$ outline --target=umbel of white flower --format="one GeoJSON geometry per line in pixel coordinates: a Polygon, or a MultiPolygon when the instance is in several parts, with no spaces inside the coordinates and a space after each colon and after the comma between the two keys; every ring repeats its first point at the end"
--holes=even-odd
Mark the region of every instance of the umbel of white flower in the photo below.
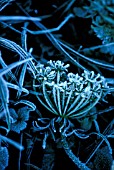
{"type": "Polygon", "coordinates": [[[104,77],[99,74],[95,75],[94,71],[85,71],[80,75],[72,73],[68,73],[67,67],[68,69],[69,65],[69,64],[64,65],[64,63],[58,60],[59,61],[54,61],[50,60],[47,64],[47,66],[42,65],[44,64],[39,64],[35,67],[37,67],[37,73],[36,78],[33,85],[35,90],[42,94],[37,96],[38,99],[44,107],[48,109],[50,112],[63,118],[74,118],[78,119],[83,118],[88,115],[89,111],[99,102],[99,100],[103,98],[105,93],[109,88],[106,82],[104,77]]]}

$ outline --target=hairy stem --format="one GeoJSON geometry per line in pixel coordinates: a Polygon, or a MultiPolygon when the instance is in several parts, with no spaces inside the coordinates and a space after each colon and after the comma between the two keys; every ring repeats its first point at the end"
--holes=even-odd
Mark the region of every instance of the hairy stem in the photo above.
{"type": "Polygon", "coordinates": [[[66,140],[66,137],[62,135],[61,137],[62,139],[61,138],[62,145],[66,153],[69,157],[75,164],[77,167],[78,165],[78,169],[79,168],[82,170],[90,170],[90,168],[89,168],[83,163],[79,160],[80,159],[76,157],[73,153],[69,147],[69,146],[66,140]]]}

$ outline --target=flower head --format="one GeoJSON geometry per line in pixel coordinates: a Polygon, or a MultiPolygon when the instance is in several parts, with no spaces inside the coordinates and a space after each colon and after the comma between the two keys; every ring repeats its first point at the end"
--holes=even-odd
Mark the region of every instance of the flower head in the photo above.
{"type": "Polygon", "coordinates": [[[57,70],[60,71],[67,71],[67,68],[71,65],[68,64],[64,65],[64,63],[59,60],[55,61],[50,60],[48,63],[53,69],[57,71],[57,70]]]}
{"type": "Polygon", "coordinates": [[[72,73],[67,73],[68,69],[69,65],[70,64],[64,65],[64,63],[58,60],[59,61],[53,61],[51,60],[47,63],[50,65],[45,67],[44,65],[38,66],[38,73],[37,78],[38,76],[39,83],[41,83],[41,92],[43,93],[42,98],[42,99],[38,97],[39,101],[50,111],[55,114],[61,117],[65,117],[76,118],[85,117],[88,113],[88,111],[92,109],[98,102],[100,100],[104,90],[109,88],[106,83],[105,78],[98,73],[97,75],[92,71],[84,71],[80,76],[77,72],[76,74],[72,73]]]}

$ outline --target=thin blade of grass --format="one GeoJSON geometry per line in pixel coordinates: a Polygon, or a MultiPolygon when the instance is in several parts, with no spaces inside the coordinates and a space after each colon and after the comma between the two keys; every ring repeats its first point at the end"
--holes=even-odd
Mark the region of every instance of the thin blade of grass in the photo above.
{"type": "Polygon", "coordinates": [[[112,154],[112,149],[110,144],[107,138],[107,137],[100,133],[94,132],[93,131],[90,135],[94,134],[100,136],[106,143],[109,149],[110,154],[112,154]]]}
{"type": "Polygon", "coordinates": [[[13,63],[7,66],[7,68],[0,69],[0,77],[7,73],[12,69],[24,63],[30,61],[28,60],[32,60],[32,58],[29,58],[27,59],[13,63]]]}
{"type": "Polygon", "coordinates": [[[0,12],[7,6],[11,3],[10,2],[14,1],[12,0],[1,0],[0,3],[0,12]]]}
{"type": "Polygon", "coordinates": [[[60,25],[55,28],[50,29],[46,29],[38,31],[29,31],[31,30],[27,29],[26,30],[31,33],[32,32],[32,33],[35,32],[33,33],[39,35],[40,34],[44,34],[53,32],[58,31],[62,28],[65,23],[66,25],[66,22],[71,18],[75,16],[73,14],[69,14],[60,24],[60,25]]]}
{"type": "MultiPolygon", "coordinates": [[[[48,38],[55,47],[56,48],[64,55],[71,60],[72,63],[77,66],[83,70],[89,70],[84,67],[78,62],[64,49],[53,35],[53,33],[52,35],[49,31],[49,33],[46,33],[47,38],[48,38]]],[[[47,28],[42,24],[38,21],[36,22],[37,21],[33,21],[33,22],[36,26],[42,30],[46,30],[47,28]]],[[[30,15],[21,7],[19,6],[21,5],[17,4],[26,15],[30,17],[30,15]]],[[[32,31],[29,33],[34,34],[34,30],[32,33],[32,31]]]]}
{"type": "Polygon", "coordinates": [[[20,103],[22,103],[28,105],[31,109],[31,111],[35,111],[36,107],[35,104],[34,104],[31,102],[27,100],[21,100],[15,103],[15,105],[16,105],[20,103]]]}
{"type": "Polygon", "coordinates": [[[25,93],[29,94],[29,91],[27,89],[23,88],[21,88],[17,85],[7,82],[6,83],[8,87],[16,90],[25,92],[25,93]]]}
{"type": "Polygon", "coordinates": [[[8,20],[14,21],[12,20],[21,21],[28,21],[26,20],[31,21],[41,21],[41,18],[37,17],[33,17],[21,16],[0,16],[0,21],[10,21],[8,20]]]}
{"type": "MultiPolygon", "coordinates": [[[[31,55],[27,53],[27,52],[14,42],[10,40],[0,37],[0,44],[6,48],[7,48],[15,52],[21,56],[21,58],[26,59],[28,59],[30,56],[31,55]]],[[[32,61],[32,60],[28,62],[29,68],[33,74],[36,79],[35,72],[36,74],[36,68],[33,62],[32,61]]]]}
{"type": "Polygon", "coordinates": [[[26,62],[23,66],[22,70],[20,74],[19,81],[19,85],[20,89],[17,94],[17,95],[19,98],[22,92],[21,89],[23,88],[24,80],[27,67],[27,63],[26,62]]]}
{"type": "MultiPolygon", "coordinates": [[[[16,78],[14,74],[13,75],[12,71],[9,71],[8,74],[9,77],[11,77],[11,79],[15,81],[17,83],[18,83],[16,78]]],[[[1,50],[0,52],[0,62],[3,68],[6,67],[8,67],[4,61],[1,56],[1,50]]]]}
{"type": "Polygon", "coordinates": [[[92,59],[81,54],[75,50],[61,42],[62,41],[57,40],[61,45],[73,53],[77,56],[80,57],[80,58],[92,63],[97,65],[101,67],[105,67],[105,69],[109,69],[114,70],[114,65],[106,63],[106,64],[101,61],[100,62],[94,59],[92,59]]]}
{"type": "Polygon", "coordinates": [[[1,77],[0,78],[0,97],[2,104],[3,107],[5,111],[6,120],[8,127],[9,131],[10,130],[11,120],[10,119],[10,115],[8,107],[9,99],[9,91],[5,80],[1,77]]]}
{"type": "Polygon", "coordinates": [[[0,135],[0,139],[6,142],[7,142],[15,147],[20,150],[24,150],[24,147],[18,143],[14,141],[11,139],[9,139],[9,138],[2,135],[0,135]]]}

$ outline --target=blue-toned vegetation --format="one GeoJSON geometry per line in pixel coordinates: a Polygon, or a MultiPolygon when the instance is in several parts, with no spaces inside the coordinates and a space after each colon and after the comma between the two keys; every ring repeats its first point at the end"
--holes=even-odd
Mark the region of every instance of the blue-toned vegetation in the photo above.
{"type": "Polygon", "coordinates": [[[108,169],[113,170],[112,165],[114,157],[113,149],[114,125],[114,117],[113,113],[114,107],[114,78],[113,74],[114,70],[114,0],[88,0],[86,1],[82,0],[78,1],[74,0],[48,1],[43,0],[41,1],[27,0],[23,1],[17,0],[0,0],[0,28],[1,32],[0,39],[0,170],[18,169],[31,170],[33,169],[42,170],[78,169],[83,170],[99,170],[108,169]]]}

